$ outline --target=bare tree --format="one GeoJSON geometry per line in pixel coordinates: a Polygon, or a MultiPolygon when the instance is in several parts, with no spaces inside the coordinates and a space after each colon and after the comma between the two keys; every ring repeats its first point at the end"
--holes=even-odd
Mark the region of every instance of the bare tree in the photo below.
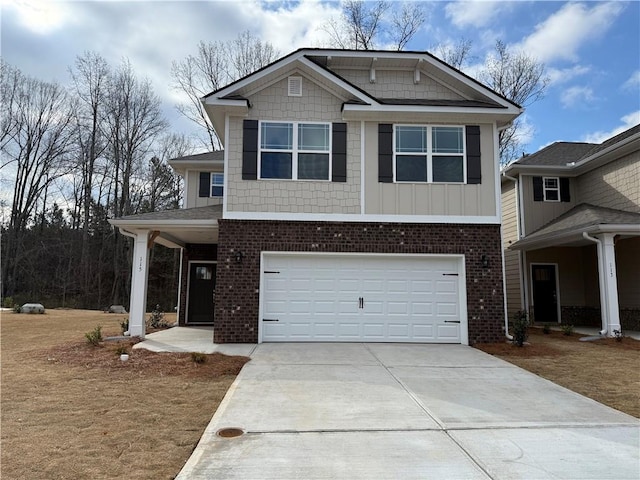
{"type": "MultiPolygon", "coordinates": [[[[529,55],[525,52],[512,52],[502,41],[498,40],[495,46],[495,53],[489,56],[483,68],[479,73],[478,79],[497,92],[515,103],[525,107],[537,101],[543,97],[549,81],[545,74],[545,65],[529,55]]],[[[500,133],[500,153],[501,163],[506,164],[517,158],[522,145],[523,122],[518,119],[508,128],[500,133]]]]}
{"type": "Polygon", "coordinates": [[[329,35],[331,45],[338,48],[361,50],[372,50],[382,46],[390,49],[399,51],[403,50],[419,30],[426,20],[426,15],[422,5],[418,2],[389,3],[383,0],[372,2],[361,0],[348,0],[342,3],[342,11],[340,17],[331,19],[323,28],[329,35]]]}
{"type": "Polygon", "coordinates": [[[74,106],[63,88],[55,83],[48,83],[23,75],[17,70],[8,69],[13,72],[2,80],[8,82],[18,82],[12,85],[3,83],[3,89],[13,92],[12,103],[2,108],[2,125],[12,124],[9,135],[2,144],[3,165],[10,165],[14,173],[13,192],[10,218],[5,237],[5,247],[2,265],[2,277],[4,293],[11,292],[17,267],[24,252],[20,253],[19,246],[22,235],[39,211],[43,217],[47,207],[46,200],[48,190],[55,180],[71,171],[69,157],[74,129],[74,106]]]}
{"type": "MultiPolygon", "coordinates": [[[[3,148],[11,139],[16,132],[17,127],[16,118],[12,113],[16,106],[17,98],[24,80],[20,71],[7,63],[2,59],[0,59],[0,148],[3,148]]],[[[0,168],[6,165],[5,161],[1,161],[0,168]]]]}
{"type": "Polygon", "coordinates": [[[457,69],[462,70],[466,65],[469,59],[472,46],[471,40],[462,38],[456,44],[442,44],[437,47],[437,56],[445,62],[457,69]]]}
{"type": "Polygon", "coordinates": [[[261,42],[247,31],[238,35],[235,40],[227,42],[199,42],[196,55],[190,55],[181,61],[172,62],[171,73],[174,89],[184,94],[187,98],[184,102],[177,105],[177,109],[183,116],[200,126],[205,133],[205,139],[201,139],[203,144],[212,150],[220,150],[221,143],[201,103],[201,98],[207,94],[218,89],[231,82],[269,64],[275,60],[279,54],[269,42],[261,42]]]}

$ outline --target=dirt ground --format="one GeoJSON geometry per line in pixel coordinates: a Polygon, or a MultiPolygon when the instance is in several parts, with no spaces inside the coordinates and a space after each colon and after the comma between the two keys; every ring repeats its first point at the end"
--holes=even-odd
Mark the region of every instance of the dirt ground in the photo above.
{"type": "Polygon", "coordinates": [[[544,335],[541,328],[531,328],[528,343],[523,347],[518,347],[510,343],[490,344],[478,344],[476,347],[565,387],[605,404],[634,416],[640,418],[640,342],[626,336],[619,342],[613,339],[590,341],[578,341],[582,335],[574,333],[570,336],[566,336],[556,330],[544,335]]]}
{"type": "MultiPolygon", "coordinates": [[[[195,364],[190,354],[154,353],[143,350],[131,351],[132,340],[117,343],[107,342],[98,347],[89,346],[84,335],[100,324],[105,335],[119,334],[122,315],[80,310],[49,310],[43,315],[16,314],[4,311],[0,315],[1,357],[1,444],[0,472],[3,479],[104,479],[108,478],[173,479],[188,458],[227,390],[247,358],[208,354],[205,363],[195,364]],[[128,350],[131,359],[124,364],[115,350],[119,347],[128,350]]],[[[168,314],[166,320],[175,321],[175,315],[168,314]]]]}

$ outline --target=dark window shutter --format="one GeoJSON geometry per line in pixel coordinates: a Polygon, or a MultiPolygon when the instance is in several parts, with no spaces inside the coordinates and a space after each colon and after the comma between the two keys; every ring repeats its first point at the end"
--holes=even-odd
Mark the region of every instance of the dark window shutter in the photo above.
{"type": "Polygon", "coordinates": [[[346,123],[332,123],[332,182],[346,182],[347,178],[346,165],[347,135],[347,127],[346,123]]]}
{"type": "Polygon", "coordinates": [[[467,184],[481,184],[481,160],[480,137],[480,126],[465,126],[467,165],[467,184]]]}
{"type": "Polygon", "coordinates": [[[243,122],[243,148],[242,171],[242,180],[257,180],[258,147],[258,120],[245,120],[243,122]]]}
{"type": "Polygon", "coordinates": [[[560,197],[561,202],[570,202],[570,187],[569,178],[564,177],[559,179],[560,197]]]}
{"type": "Polygon", "coordinates": [[[544,199],[543,186],[543,181],[542,177],[534,177],[532,178],[533,182],[533,191],[534,201],[543,201],[544,199]]]}
{"type": "Polygon", "coordinates": [[[211,187],[210,180],[210,172],[200,172],[199,177],[199,197],[210,197],[210,191],[211,187]]]}
{"type": "Polygon", "coordinates": [[[386,183],[393,183],[393,124],[378,124],[378,172],[379,182],[386,183]]]}

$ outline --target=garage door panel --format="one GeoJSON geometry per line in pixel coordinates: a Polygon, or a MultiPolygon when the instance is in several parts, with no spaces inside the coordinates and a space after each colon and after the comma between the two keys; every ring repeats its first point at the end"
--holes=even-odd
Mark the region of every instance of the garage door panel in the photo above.
{"type": "Polygon", "coordinates": [[[459,294],[460,282],[457,270],[462,264],[459,257],[417,257],[349,255],[309,255],[265,254],[264,269],[280,273],[264,275],[262,306],[263,318],[277,318],[280,322],[262,322],[262,341],[380,341],[460,343],[460,323],[446,323],[446,321],[460,322],[459,294]]]}

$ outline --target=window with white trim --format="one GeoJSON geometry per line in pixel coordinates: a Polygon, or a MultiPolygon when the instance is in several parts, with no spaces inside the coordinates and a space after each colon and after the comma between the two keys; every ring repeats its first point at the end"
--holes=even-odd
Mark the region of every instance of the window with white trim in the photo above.
{"type": "Polygon", "coordinates": [[[544,201],[551,202],[560,202],[560,194],[559,177],[543,177],[543,189],[544,201]]]}
{"type": "Polygon", "coordinates": [[[259,139],[259,178],[264,179],[321,180],[330,180],[331,152],[331,123],[274,122],[260,122],[259,139]]]}
{"type": "Polygon", "coordinates": [[[459,126],[394,125],[394,177],[396,182],[453,183],[464,183],[466,176],[464,127],[459,126]]]}
{"type": "Polygon", "coordinates": [[[224,189],[224,174],[220,173],[211,173],[211,182],[210,197],[223,197],[224,189]]]}

